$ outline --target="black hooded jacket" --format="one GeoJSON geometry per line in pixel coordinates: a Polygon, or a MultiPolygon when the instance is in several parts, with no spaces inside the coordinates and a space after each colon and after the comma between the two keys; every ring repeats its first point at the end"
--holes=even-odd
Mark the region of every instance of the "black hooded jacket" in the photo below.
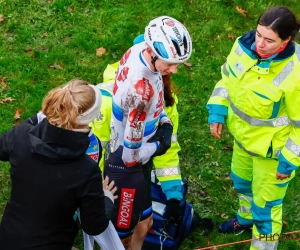
{"type": "Polygon", "coordinates": [[[0,250],[7,250],[30,249],[37,250],[70,250],[78,231],[76,223],[73,219],[75,211],[80,208],[81,222],[83,230],[90,235],[98,235],[106,229],[109,221],[105,212],[104,198],[101,173],[97,163],[85,154],[89,144],[89,138],[87,133],[78,132],[62,129],[52,125],[45,119],[37,125],[25,121],[0,136],[0,161],[10,161],[12,185],[11,196],[7,203],[0,227],[0,250]]]}

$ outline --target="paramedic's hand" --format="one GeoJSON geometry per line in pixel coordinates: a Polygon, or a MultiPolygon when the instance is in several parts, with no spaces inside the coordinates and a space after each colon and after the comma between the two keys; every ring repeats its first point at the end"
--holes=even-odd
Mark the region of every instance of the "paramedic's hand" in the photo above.
{"type": "MultiPolygon", "coordinates": [[[[104,181],[103,184],[103,190],[106,190],[110,192],[112,197],[113,197],[114,200],[118,198],[118,196],[116,195],[114,195],[117,190],[117,187],[113,185],[115,185],[115,182],[113,181],[112,180],[109,184],[109,178],[110,177],[106,176],[104,181]]],[[[104,192],[106,196],[106,191],[104,191],[104,192]]]]}
{"type": "Polygon", "coordinates": [[[172,124],[168,123],[163,123],[157,130],[154,136],[147,141],[149,142],[160,141],[159,146],[157,150],[153,155],[153,157],[163,155],[171,146],[171,142],[172,138],[173,128],[172,124]]]}
{"type": "Polygon", "coordinates": [[[169,199],[171,200],[167,200],[166,205],[166,211],[164,217],[168,218],[169,219],[173,218],[174,222],[178,222],[180,220],[183,213],[183,207],[179,205],[181,204],[180,200],[174,199],[169,199]]]}
{"type": "Polygon", "coordinates": [[[276,179],[278,180],[282,180],[288,178],[290,178],[291,175],[282,174],[278,172],[276,174],[276,179]]]}
{"type": "Polygon", "coordinates": [[[212,123],[214,124],[210,124],[210,129],[211,133],[216,139],[220,139],[221,138],[221,134],[223,126],[223,124],[221,123],[212,123]]]}

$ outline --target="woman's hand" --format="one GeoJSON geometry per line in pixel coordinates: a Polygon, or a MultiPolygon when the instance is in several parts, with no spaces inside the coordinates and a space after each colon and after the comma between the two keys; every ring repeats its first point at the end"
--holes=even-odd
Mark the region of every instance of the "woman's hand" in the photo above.
{"type": "Polygon", "coordinates": [[[283,180],[287,178],[290,178],[291,175],[282,174],[278,172],[276,174],[276,179],[279,180],[283,180]]]}
{"type": "Polygon", "coordinates": [[[223,126],[223,124],[221,123],[212,123],[214,124],[210,124],[210,129],[211,133],[216,139],[220,139],[221,138],[221,134],[223,126]]]}
{"type": "Polygon", "coordinates": [[[112,181],[109,184],[109,178],[110,177],[106,176],[104,181],[103,184],[103,189],[105,189],[109,191],[110,191],[113,196],[114,200],[118,198],[118,196],[116,195],[114,195],[117,190],[117,186],[116,188],[115,183],[116,182],[112,181]]]}

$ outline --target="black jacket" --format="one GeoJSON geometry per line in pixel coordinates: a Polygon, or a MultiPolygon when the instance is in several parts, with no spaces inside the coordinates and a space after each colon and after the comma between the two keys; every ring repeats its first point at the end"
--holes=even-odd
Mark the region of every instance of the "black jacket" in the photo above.
{"type": "Polygon", "coordinates": [[[70,250],[78,231],[77,226],[73,218],[75,211],[80,207],[82,230],[91,235],[97,235],[104,231],[108,225],[108,219],[105,212],[101,173],[98,166],[86,153],[89,143],[88,134],[63,129],[53,126],[45,118],[41,123],[34,125],[29,122],[24,122],[0,136],[0,160],[10,162],[12,183],[11,196],[7,203],[0,227],[0,250],[32,249],[37,250],[70,250]]]}

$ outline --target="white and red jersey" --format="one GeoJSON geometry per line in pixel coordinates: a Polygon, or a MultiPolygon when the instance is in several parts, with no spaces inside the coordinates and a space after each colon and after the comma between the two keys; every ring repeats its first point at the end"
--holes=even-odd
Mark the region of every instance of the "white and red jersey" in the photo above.
{"type": "Polygon", "coordinates": [[[124,146],[123,151],[122,158],[126,166],[133,166],[139,163],[146,163],[157,149],[159,143],[149,143],[146,141],[156,133],[158,123],[171,122],[164,110],[164,106],[163,87],[161,74],[151,70],[142,53],[146,47],[146,43],[140,43],[130,48],[124,55],[120,61],[113,90],[112,117],[113,122],[111,144],[113,153],[120,146],[124,146]]]}

